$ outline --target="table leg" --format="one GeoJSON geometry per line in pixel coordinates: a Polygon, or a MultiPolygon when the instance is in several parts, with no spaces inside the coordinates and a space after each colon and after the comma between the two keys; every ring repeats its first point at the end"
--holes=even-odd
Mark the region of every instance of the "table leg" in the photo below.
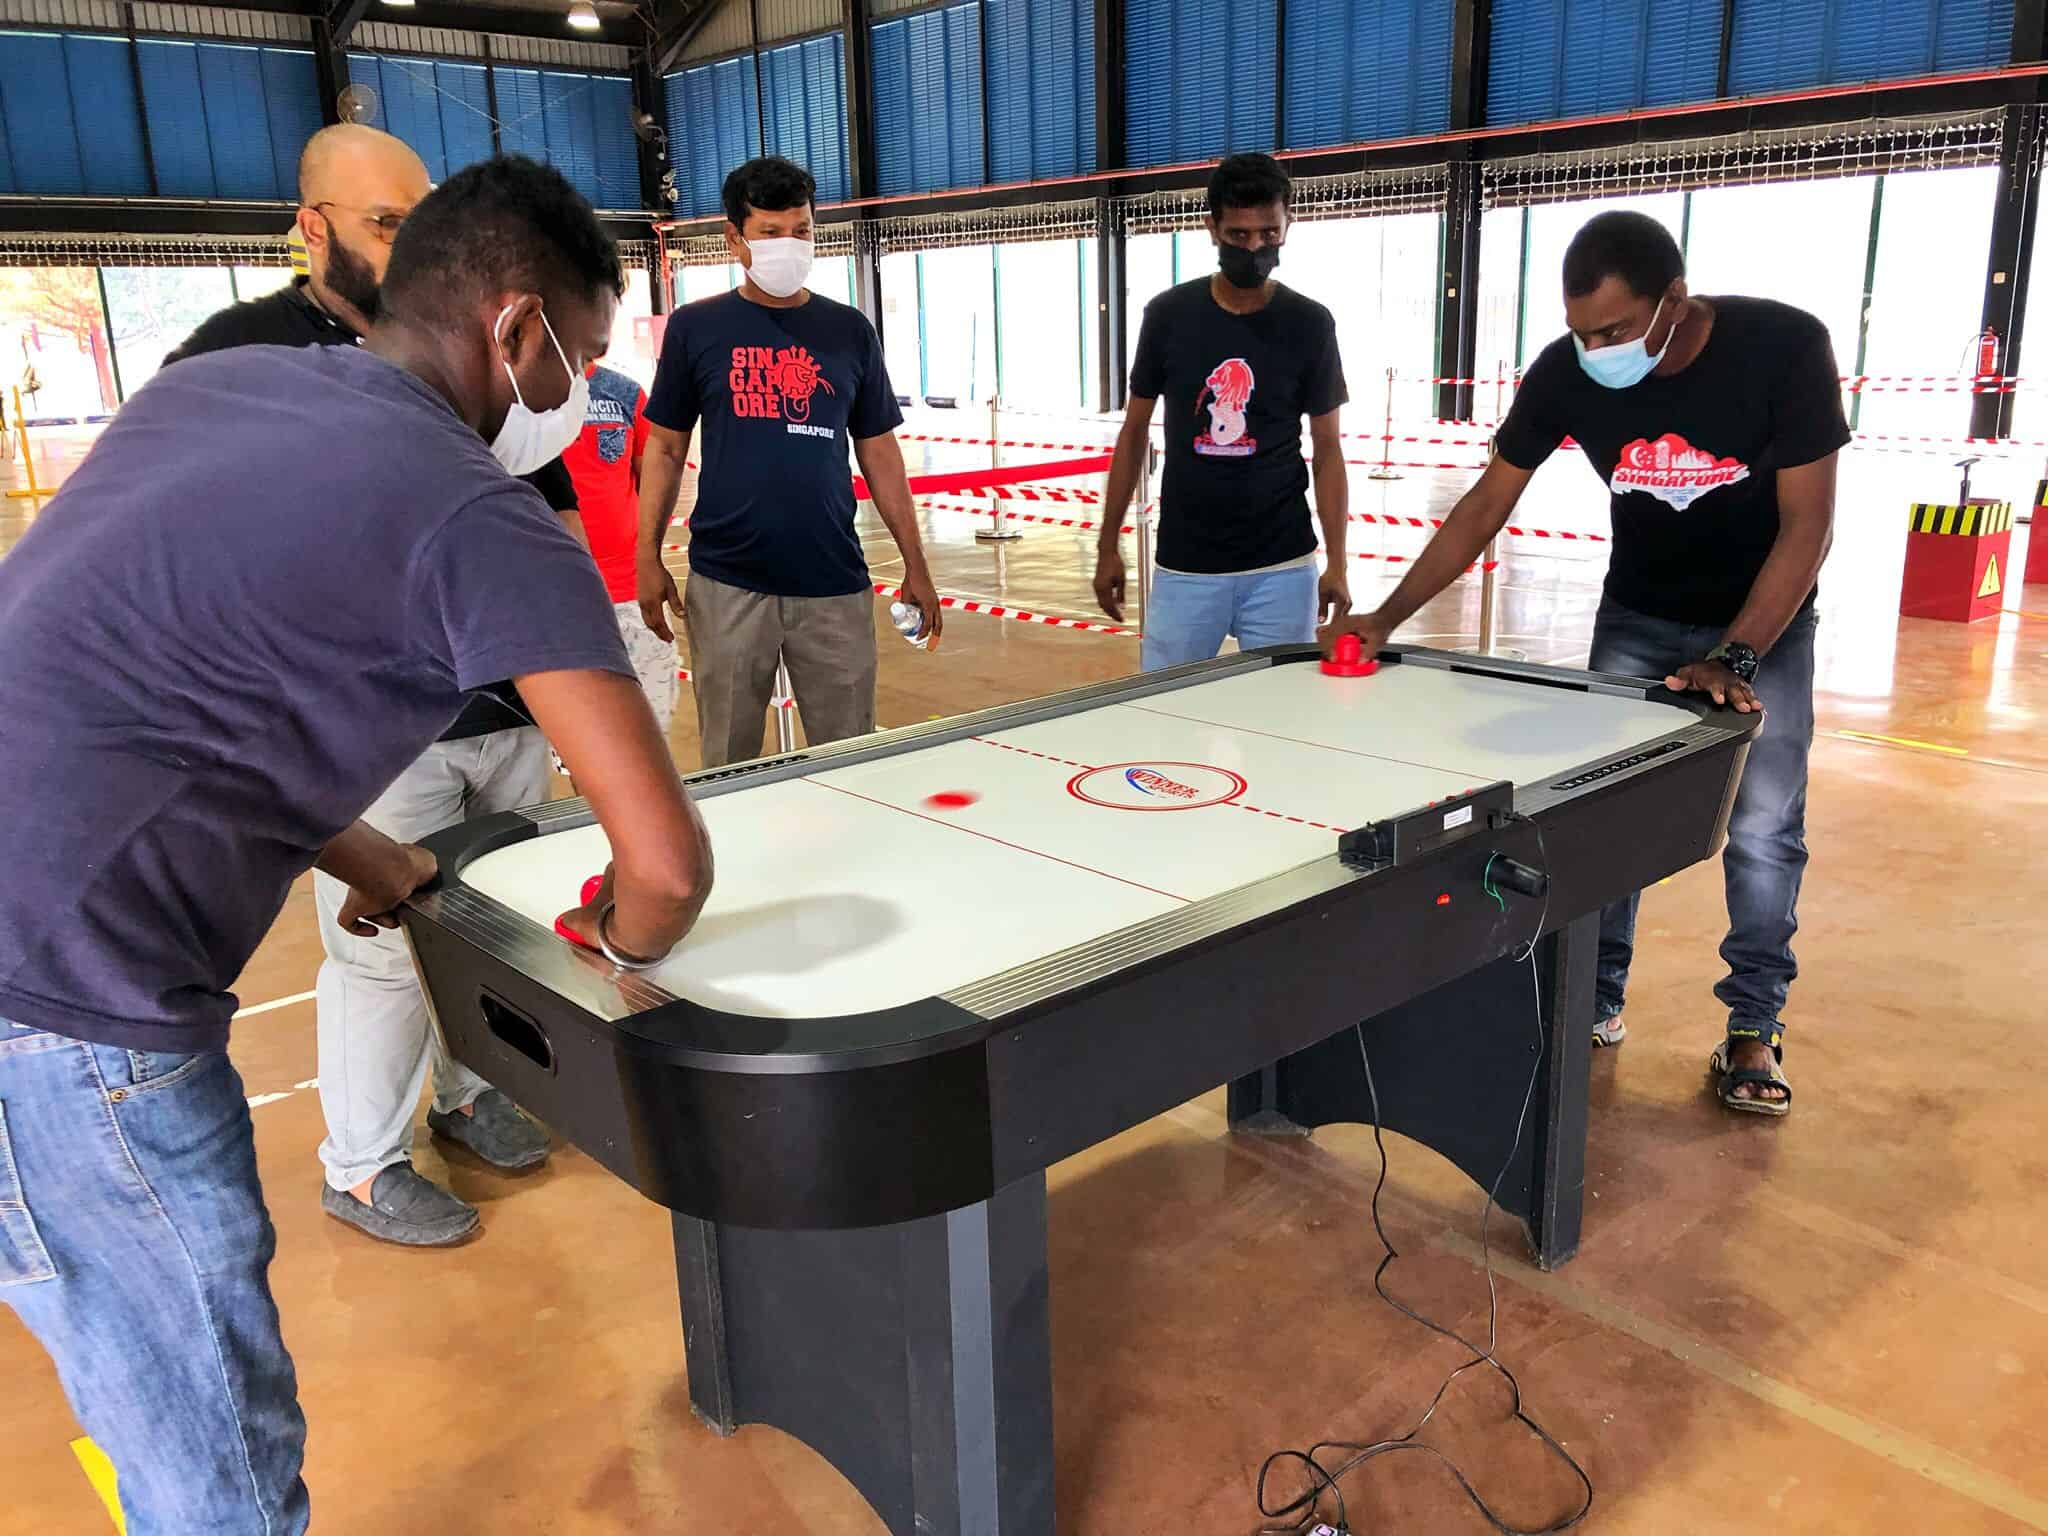
{"type": "MultiPolygon", "coordinates": [[[[1592,914],[1548,935],[1537,945],[1535,984],[1527,962],[1499,959],[1364,1024],[1383,1125],[1442,1152],[1485,1189],[1500,1173],[1516,1129],[1541,1026],[1542,1054],[1526,1124],[1498,1192],[1499,1206],[1527,1221],[1534,1257],[1546,1270],[1564,1265],[1579,1247],[1585,1176],[1585,1147],[1598,914],[1592,914]]],[[[1370,1102],[1356,1036],[1349,1029],[1229,1085],[1229,1112],[1233,1129],[1300,1132],[1329,1123],[1370,1121],[1370,1102]]]]}
{"type": "Polygon", "coordinates": [[[693,1410],[722,1435],[749,1423],[773,1424],[803,1441],[840,1469],[898,1536],[1050,1536],[1054,1529],[1051,1382],[1043,1174],[1013,1182],[985,1202],[946,1214],[891,1226],[840,1231],[767,1231],[673,1218],[693,1410]]]}

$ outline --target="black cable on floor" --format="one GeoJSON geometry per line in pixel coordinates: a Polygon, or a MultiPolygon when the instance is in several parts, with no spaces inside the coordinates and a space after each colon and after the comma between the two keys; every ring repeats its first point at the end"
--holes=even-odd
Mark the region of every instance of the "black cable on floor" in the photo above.
{"type": "MultiPolygon", "coordinates": [[[[1389,1173],[1379,1105],[1362,1026],[1354,1025],[1367,1085],[1374,1138],[1380,1165],[1370,1205],[1371,1222],[1385,1252],[1373,1275],[1375,1292],[1395,1311],[1465,1349],[1472,1356],[1447,1375],[1418,1421],[1403,1435],[1370,1443],[1323,1441],[1302,1450],[1277,1451],[1262,1464],[1256,1488],[1260,1512],[1270,1523],[1261,1527],[1261,1536],[1298,1536],[1320,1519],[1324,1494],[1334,1499],[1338,1531],[1353,1536],[1340,1480],[1367,1462],[1398,1452],[1421,1452],[1437,1459],[1451,1474],[1475,1509],[1500,1536],[1556,1536],[1580,1524],[1590,1512],[1595,1490],[1586,1472],[1562,1445],[1524,1410],[1519,1383],[1512,1371],[1498,1360],[1498,1300],[1490,1247],[1490,1220],[1499,1191],[1518,1154],[1541,1068],[1545,1044],[1540,975],[1534,956],[1550,910],[1548,886],[1531,940],[1515,959],[1530,964],[1537,1048],[1509,1152],[1487,1193],[1481,1221],[1482,1254],[1489,1295],[1488,1344],[1483,1351],[1452,1329],[1430,1319],[1390,1295],[1383,1278],[1399,1255],[1385,1230],[1379,1203],[1389,1173]],[[1510,1415],[1529,1429],[1578,1479],[1585,1495],[1575,1512],[1555,1523],[1531,1530],[1514,1527],[1496,1515],[1453,1459],[1416,1438],[1429,1423],[1454,1382],[1467,1371],[1483,1364],[1506,1380],[1514,1397],[1510,1415]],[[1309,1491],[1277,1507],[1268,1506],[1267,1483],[1276,1466],[1298,1462],[1311,1479],[1309,1491]],[[1321,1458],[1330,1452],[1349,1453],[1343,1461],[1326,1466],[1321,1458]]],[[[1540,860],[1549,869],[1541,826],[1528,817],[1514,816],[1536,828],[1540,860]]]]}

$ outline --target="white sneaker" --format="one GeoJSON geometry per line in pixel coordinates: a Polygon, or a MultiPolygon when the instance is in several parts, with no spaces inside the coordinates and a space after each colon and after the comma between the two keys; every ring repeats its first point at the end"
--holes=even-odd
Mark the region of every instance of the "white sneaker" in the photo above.
{"type": "Polygon", "coordinates": [[[1593,1042],[1596,1048],[1617,1046],[1623,1042],[1628,1034],[1622,1015],[1617,1014],[1596,1020],[1593,1033],[1593,1042]]]}

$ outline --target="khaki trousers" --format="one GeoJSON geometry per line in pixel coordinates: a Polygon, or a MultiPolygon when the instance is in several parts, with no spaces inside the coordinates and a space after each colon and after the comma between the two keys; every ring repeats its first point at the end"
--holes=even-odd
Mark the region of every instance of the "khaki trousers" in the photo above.
{"type": "Polygon", "coordinates": [[[685,585],[684,618],[704,767],[719,767],[764,756],[768,712],[778,659],[787,666],[807,742],[817,746],[875,731],[876,633],[872,592],[820,598],[780,597],[740,589],[692,572],[685,585]]]}

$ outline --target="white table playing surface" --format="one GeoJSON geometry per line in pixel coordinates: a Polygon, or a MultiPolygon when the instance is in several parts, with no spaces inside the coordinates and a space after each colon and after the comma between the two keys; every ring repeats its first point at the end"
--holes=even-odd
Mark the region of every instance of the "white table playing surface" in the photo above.
{"type": "MultiPolygon", "coordinates": [[[[1401,664],[1360,680],[1327,677],[1313,664],[1285,664],[702,800],[716,859],[715,887],[697,928],[649,978],[676,996],[741,1015],[793,1017],[864,1013],[938,994],[1333,853],[1337,833],[1502,779],[1525,785],[1677,730],[1690,719],[1664,705],[1401,664]]],[[[461,875],[470,887],[547,929],[610,858],[605,833],[594,825],[526,840],[476,859],[461,875]]]]}

